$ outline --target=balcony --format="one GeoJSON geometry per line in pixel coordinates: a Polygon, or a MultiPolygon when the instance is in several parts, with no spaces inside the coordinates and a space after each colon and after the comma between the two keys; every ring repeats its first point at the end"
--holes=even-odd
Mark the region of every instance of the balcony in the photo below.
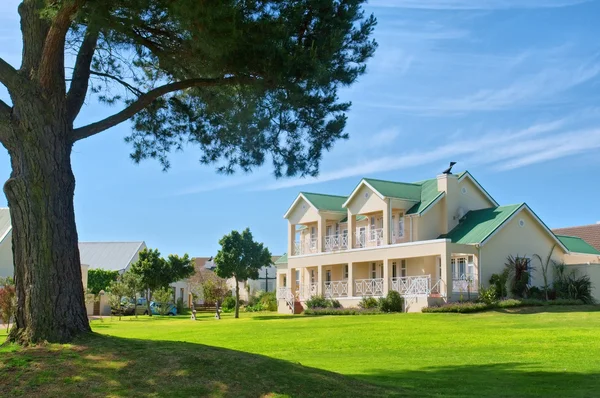
{"type": "Polygon", "coordinates": [[[299,241],[295,241],[294,250],[294,255],[302,255],[306,254],[317,253],[317,239],[315,238],[308,237],[299,241]]]}
{"type": "Polygon", "coordinates": [[[372,279],[358,279],[354,281],[355,285],[355,289],[354,292],[355,296],[384,296],[384,290],[383,285],[384,279],[382,278],[376,278],[372,279]]]}
{"type": "Polygon", "coordinates": [[[348,290],[349,284],[347,280],[340,281],[330,281],[324,283],[324,294],[327,298],[340,297],[348,297],[348,290]]]}
{"type": "Polygon", "coordinates": [[[356,233],[356,247],[359,248],[372,247],[377,246],[381,246],[384,244],[383,235],[383,228],[357,228],[356,233]]]}
{"type": "Polygon", "coordinates": [[[336,234],[334,235],[329,235],[324,237],[324,251],[329,252],[342,250],[346,250],[348,247],[348,234],[336,234]]]}

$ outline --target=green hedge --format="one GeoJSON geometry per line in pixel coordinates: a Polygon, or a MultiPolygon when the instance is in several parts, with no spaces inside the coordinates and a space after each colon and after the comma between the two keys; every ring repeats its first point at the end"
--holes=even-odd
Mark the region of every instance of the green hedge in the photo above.
{"type": "Polygon", "coordinates": [[[383,314],[383,312],[376,308],[367,309],[359,308],[315,308],[313,309],[309,308],[303,311],[304,315],[314,316],[319,315],[370,315],[383,314]]]}
{"type": "Polygon", "coordinates": [[[581,300],[561,299],[547,301],[532,299],[523,299],[519,300],[513,299],[508,299],[489,304],[474,302],[466,302],[450,303],[439,306],[424,307],[421,312],[428,313],[469,313],[478,312],[501,308],[512,308],[536,306],[574,305],[581,305],[585,304],[581,300]]]}

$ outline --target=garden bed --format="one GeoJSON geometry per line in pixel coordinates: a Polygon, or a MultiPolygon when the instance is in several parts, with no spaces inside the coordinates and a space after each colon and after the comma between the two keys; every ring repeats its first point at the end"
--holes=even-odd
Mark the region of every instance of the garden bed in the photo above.
{"type": "Polygon", "coordinates": [[[565,306],[584,305],[584,302],[580,300],[562,299],[550,300],[549,301],[533,299],[523,299],[519,300],[515,299],[506,299],[494,303],[468,302],[461,302],[449,303],[439,306],[432,306],[423,308],[421,312],[428,313],[470,313],[486,311],[497,309],[504,309],[524,307],[555,306],[565,306]]]}

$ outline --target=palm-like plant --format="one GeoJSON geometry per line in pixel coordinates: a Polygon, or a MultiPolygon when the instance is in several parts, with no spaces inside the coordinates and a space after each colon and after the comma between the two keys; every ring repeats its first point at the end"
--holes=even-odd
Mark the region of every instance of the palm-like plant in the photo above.
{"type": "Polygon", "coordinates": [[[544,284],[543,289],[544,287],[545,298],[547,302],[549,300],[548,293],[549,288],[548,279],[548,270],[551,264],[553,264],[552,255],[555,249],[556,244],[554,244],[545,260],[542,259],[540,255],[536,254],[532,255],[540,262],[544,284]]]}
{"type": "Polygon", "coordinates": [[[505,264],[508,276],[507,281],[507,291],[516,297],[525,297],[527,293],[530,276],[530,271],[534,269],[530,265],[530,259],[518,256],[516,257],[509,255],[505,264]]]}

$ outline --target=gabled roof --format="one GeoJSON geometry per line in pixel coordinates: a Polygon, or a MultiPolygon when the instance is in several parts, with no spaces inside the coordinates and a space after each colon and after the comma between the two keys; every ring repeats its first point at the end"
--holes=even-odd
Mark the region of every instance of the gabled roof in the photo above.
{"type": "Polygon", "coordinates": [[[439,237],[450,238],[453,243],[466,244],[481,244],[513,215],[525,205],[523,204],[514,204],[516,205],[503,206],[494,208],[490,208],[473,211],[469,211],[454,229],[447,234],[439,237]]]}
{"type": "Polygon", "coordinates": [[[274,264],[275,265],[287,264],[288,260],[288,258],[287,253],[285,253],[275,261],[274,264]]]}
{"type": "Polygon", "coordinates": [[[481,190],[488,199],[492,203],[496,206],[499,206],[498,202],[490,195],[476,179],[472,176],[470,172],[466,171],[463,172],[458,174],[458,180],[459,182],[465,178],[467,178],[475,185],[481,190]]]}
{"type": "Polygon", "coordinates": [[[101,269],[117,271],[124,271],[130,264],[135,255],[145,247],[145,244],[142,240],[137,242],[80,242],[79,247],[81,263],[89,265],[89,269],[101,269]]]}
{"type": "Polygon", "coordinates": [[[381,180],[369,178],[363,178],[348,197],[347,200],[343,203],[343,207],[346,207],[352,198],[356,195],[360,188],[364,185],[368,187],[382,199],[389,198],[393,198],[406,200],[416,202],[420,200],[421,192],[421,186],[418,184],[381,180]]]}
{"type": "Polygon", "coordinates": [[[321,211],[346,212],[342,205],[348,197],[336,195],[319,194],[315,193],[302,192],[301,194],[305,197],[305,199],[313,205],[317,210],[321,211]]]}
{"type": "Polygon", "coordinates": [[[437,201],[441,199],[445,194],[445,192],[439,192],[438,190],[437,179],[431,179],[415,183],[421,186],[420,198],[420,202],[411,207],[406,214],[422,214],[437,201]]]}
{"type": "Polygon", "coordinates": [[[569,236],[578,237],[582,239],[596,249],[600,251],[600,224],[592,224],[590,225],[576,226],[572,227],[562,228],[553,229],[553,232],[557,234],[569,236]]]}
{"type": "Polygon", "coordinates": [[[556,235],[559,240],[566,246],[569,252],[587,254],[600,255],[600,251],[595,248],[584,240],[578,237],[561,235],[556,235]]]}
{"type": "Polygon", "coordinates": [[[454,229],[447,234],[439,236],[442,238],[449,238],[453,243],[466,244],[476,244],[483,245],[489,239],[517,214],[523,210],[527,210],[530,214],[557,244],[567,253],[569,250],[529,207],[526,203],[517,204],[477,210],[468,212],[454,229]]]}
{"type": "Polygon", "coordinates": [[[300,192],[292,204],[288,209],[284,215],[284,219],[288,217],[290,213],[301,199],[305,200],[310,205],[316,210],[318,211],[339,212],[346,213],[346,210],[342,207],[347,197],[343,196],[304,192],[300,192]]]}

